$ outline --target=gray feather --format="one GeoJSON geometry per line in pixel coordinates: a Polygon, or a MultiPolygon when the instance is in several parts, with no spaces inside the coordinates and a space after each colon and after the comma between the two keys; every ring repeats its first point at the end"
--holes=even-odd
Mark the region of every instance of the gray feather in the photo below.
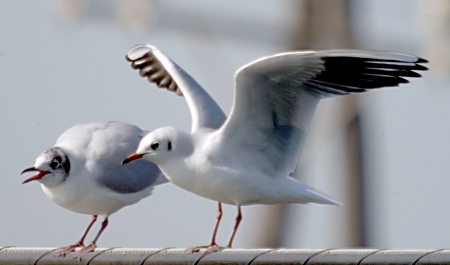
{"type": "Polygon", "coordinates": [[[220,133],[227,136],[227,145],[233,147],[249,159],[254,159],[256,163],[263,164],[262,169],[266,171],[281,172],[288,174],[294,171],[315,110],[321,98],[358,92],[363,92],[370,89],[394,86],[409,82],[403,77],[421,77],[416,71],[422,71],[428,69],[420,64],[427,61],[414,56],[392,53],[342,50],[340,51],[306,52],[295,52],[280,54],[260,59],[241,68],[236,75],[236,85],[235,100],[230,117],[221,129],[220,133]]]}
{"type": "Polygon", "coordinates": [[[125,165],[119,165],[105,170],[98,180],[100,182],[105,186],[119,193],[133,193],[141,191],[151,186],[153,186],[169,181],[164,176],[156,165],[150,162],[143,160],[137,160],[125,165]]]}
{"type": "Polygon", "coordinates": [[[71,160],[75,163],[81,165],[92,174],[98,183],[114,191],[121,193],[132,193],[141,191],[149,187],[164,183],[168,181],[164,176],[156,165],[148,161],[142,160],[135,161],[125,165],[121,165],[121,162],[130,154],[135,151],[140,141],[144,135],[148,133],[136,126],[120,122],[111,121],[109,122],[97,122],[77,125],[67,130],[59,137],[55,146],[61,147],[68,153],[71,160]]]}

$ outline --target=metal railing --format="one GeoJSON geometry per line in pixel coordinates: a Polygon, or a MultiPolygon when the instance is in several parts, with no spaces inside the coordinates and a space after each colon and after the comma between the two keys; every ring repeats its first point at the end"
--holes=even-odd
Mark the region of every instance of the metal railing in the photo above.
{"type": "Polygon", "coordinates": [[[183,249],[170,248],[156,249],[141,249],[119,248],[99,249],[84,256],[82,260],[73,259],[71,254],[61,257],[54,257],[54,248],[36,248],[0,247],[0,265],[15,264],[35,264],[39,265],[48,264],[81,264],[85,265],[106,264],[111,265],[130,264],[172,264],[176,265],[187,264],[209,265],[216,264],[250,264],[254,265],[283,264],[295,265],[300,264],[310,265],[329,264],[353,264],[357,265],[392,264],[412,264],[416,265],[439,264],[450,264],[450,250],[391,250],[369,249],[334,249],[330,250],[322,249],[227,249],[214,253],[191,253],[183,249]]]}

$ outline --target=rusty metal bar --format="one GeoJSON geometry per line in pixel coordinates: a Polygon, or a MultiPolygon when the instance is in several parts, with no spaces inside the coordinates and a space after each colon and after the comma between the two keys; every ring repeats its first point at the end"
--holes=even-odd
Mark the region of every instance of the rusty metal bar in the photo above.
{"type": "Polygon", "coordinates": [[[122,248],[98,249],[94,252],[88,254],[81,260],[73,259],[71,254],[64,257],[54,257],[54,248],[36,248],[0,247],[0,265],[19,264],[43,265],[50,264],[107,265],[135,265],[169,264],[178,265],[192,264],[199,265],[228,264],[243,265],[266,265],[270,264],[309,265],[335,264],[358,265],[371,265],[380,264],[384,265],[395,264],[427,265],[438,264],[450,264],[450,250],[391,250],[369,249],[335,249],[331,250],[319,249],[310,250],[306,249],[225,249],[216,253],[191,253],[183,249],[170,248],[154,249],[140,249],[122,248]]]}

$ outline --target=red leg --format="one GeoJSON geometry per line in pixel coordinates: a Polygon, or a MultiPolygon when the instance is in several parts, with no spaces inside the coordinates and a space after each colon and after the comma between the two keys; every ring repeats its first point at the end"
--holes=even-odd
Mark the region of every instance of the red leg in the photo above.
{"type": "Polygon", "coordinates": [[[222,211],[222,207],[220,202],[218,202],[218,212],[216,217],[217,219],[214,230],[212,238],[210,243],[209,246],[215,246],[217,245],[215,241],[216,240],[216,236],[218,229],[222,216],[223,212],[222,211]]]}
{"type": "Polygon", "coordinates": [[[222,248],[223,247],[218,246],[215,241],[216,240],[216,236],[218,229],[222,216],[222,207],[220,202],[218,202],[218,212],[216,217],[217,219],[213,233],[213,235],[209,245],[203,246],[197,246],[188,248],[187,250],[193,252],[197,252],[201,251],[199,250],[206,247],[207,251],[216,252],[222,248]]]}
{"type": "Polygon", "coordinates": [[[106,217],[102,223],[101,228],[93,241],[87,246],[83,248],[74,254],[74,259],[78,258],[81,260],[84,255],[95,250],[96,246],[96,243],[102,233],[107,226],[108,224],[108,217],[106,217]]]}
{"type": "Polygon", "coordinates": [[[97,215],[93,215],[90,223],[82,235],[81,239],[79,241],[72,245],[70,245],[62,249],[55,251],[54,256],[64,256],[68,253],[73,251],[78,247],[84,247],[84,241],[93,224],[95,223],[97,219],[97,215]]]}
{"type": "Polygon", "coordinates": [[[236,221],[235,226],[232,233],[228,243],[227,246],[229,248],[233,247],[232,246],[232,243],[234,239],[236,233],[240,223],[242,219],[241,209],[239,205],[238,207],[238,214],[236,218],[236,221]]]}

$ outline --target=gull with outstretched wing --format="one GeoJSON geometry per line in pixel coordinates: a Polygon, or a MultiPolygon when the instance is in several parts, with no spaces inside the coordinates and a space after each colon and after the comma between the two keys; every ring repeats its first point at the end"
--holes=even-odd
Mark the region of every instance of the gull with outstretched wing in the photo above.
{"type": "MultiPolygon", "coordinates": [[[[239,208],[235,226],[226,247],[231,247],[237,229],[242,218],[241,206],[255,204],[297,203],[306,204],[314,203],[336,205],[338,202],[290,176],[297,166],[300,153],[317,106],[321,99],[380,88],[397,86],[408,82],[407,78],[421,76],[416,72],[427,70],[422,64],[428,61],[414,56],[387,52],[372,52],[352,50],[288,52],[259,59],[239,69],[235,77],[235,100],[230,116],[219,128],[213,129],[198,121],[204,119],[209,113],[218,110],[203,102],[195,100],[187,100],[194,123],[190,134],[171,127],[160,128],[146,135],[141,141],[136,151],[123,161],[124,164],[140,158],[153,162],[158,166],[170,181],[182,188],[203,197],[219,202],[219,216],[221,216],[221,203],[235,205],[239,208]]],[[[177,88],[185,96],[191,93],[193,80],[188,79],[183,83],[178,83],[177,88]]],[[[153,46],[140,45],[141,54],[159,53],[153,46]]],[[[214,251],[218,248],[214,241],[218,223],[216,223],[212,242],[206,247],[214,251]]],[[[179,68],[170,64],[164,64],[160,67],[179,68]]],[[[142,67],[141,74],[146,75],[146,70],[142,67]]]]}

